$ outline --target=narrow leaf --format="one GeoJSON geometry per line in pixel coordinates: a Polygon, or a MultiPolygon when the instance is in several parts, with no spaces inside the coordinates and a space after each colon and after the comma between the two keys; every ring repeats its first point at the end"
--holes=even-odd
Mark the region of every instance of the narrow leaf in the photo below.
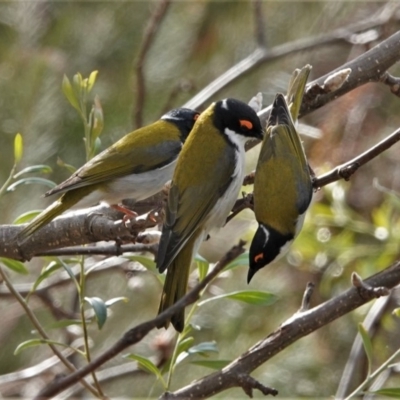
{"type": "Polygon", "coordinates": [[[106,305],[102,299],[98,297],[85,297],[84,300],[90,304],[94,311],[96,317],[99,330],[103,327],[107,319],[107,309],[106,305]]]}
{"type": "Polygon", "coordinates": [[[83,354],[80,350],[67,345],[64,343],[46,339],[41,339],[35,338],[37,339],[32,339],[24,342],[18,345],[14,352],[14,356],[18,354],[22,351],[30,347],[34,347],[39,345],[46,344],[58,345],[64,347],[72,349],[77,352],[81,354],[83,354]]]}
{"type": "Polygon", "coordinates": [[[119,302],[124,302],[126,303],[130,300],[126,297],[115,297],[117,298],[110,299],[105,302],[106,307],[108,308],[115,304],[119,302]]]}
{"type": "Polygon", "coordinates": [[[395,308],[392,312],[392,314],[396,316],[396,317],[400,317],[400,308],[395,308]]]}
{"type": "Polygon", "coordinates": [[[136,256],[126,256],[126,258],[132,261],[135,261],[139,263],[147,269],[150,270],[150,271],[158,274],[158,272],[156,268],[156,265],[154,261],[146,257],[142,256],[138,256],[134,255],[136,256]]]}
{"type": "Polygon", "coordinates": [[[33,293],[37,288],[43,280],[44,280],[50,276],[56,271],[61,268],[61,264],[55,261],[51,261],[46,267],[42,269],[41,273],[34,283],[30,292],[33,293]]]}
{"type": "Polygon", "coordinates": [[[36,177],[27,177],[29,178],[24,178],[19,180],[15,182],[7,188],[7,192],[11,192],[15,190],[18,186],[30,184],[40,184],[46,186],[50,188],[54,188],[56,185],[54,182],[47,179],[36,177]]]}
{"type": "Polygon", "coordinates": [[[396,398],[400,399],[400,388],[387,388],[383,389],[380,389],[376,391],[368,392],[377,395],[388,396],[386,397],[396,398]]]}
{"type": "Polygon", "coordinates": [[[196,263],[198,270],[199,276],[199,280],[202,281],[206,276],[208,272],[209,268],[209,262],[204,258],[199,255],[198,254],[195,258],[196,263]]]}
{"type": "Polygon", "coordinates": [[[52,172],[52,168],[50,166],[46,165],[35,165],[25,168],[16,174],[15,174],[13,178],[16,179],[20,177],[25,174],[32,173],[40,173],[47,174],[52,172]]]}
{"type": "MultiPolygon", "coordinates": [[[[52,323],[46,326],[46,329],[49,330],[57,329],[61,329],[74,325],[82,325],[82,320],[78,319],[64,319],[52,323]]],[[[91,321],[86,321],[89,322],[91,321]]]]}
{"type": "Polygon", "coordinates": [[[98,71],[96,70],[94,71],[92,71],[88,79],[87,84],[87,91],[88,93],[92,90],[93,86],[95,83],[97,77],[98,71]]]}
{"type": "Polygon", "coordinates": [[[190,336],[192,337],[188,337],[180,341],[178,345],[177,352],[178,355],[185,351],[187,351],[192,345],[194,341],[194,337],[190,336]]]}
{"type": "Polygon", "coordinates": [[[8,268],[20,274],[26,275],[29,274],[29,271],[28,271],[23,263],[19,261],[3,257],[0,257],[0,262],[2,263],[8,268]]]}
{"type": "Polygon", "coordinates": [[[66,263],[60,258],[58,258],[58,260],[61,264],[63,268],[67,273],[73,282],[78,292],[80,292],[80,286],[72,270],[67,263],[66,263]]]}
{"type": "Polygon", "coordinates": [[[208,356],[207,352],[208,353],[210,352],[214,352],[218,353],[219,350],[215,341],[210,341],[212,342],[204,342],[194,346],[188,349],[187,352],[190,354],[198,354],[204,356],[208,356]]]}
{"type": "Polygon", "coordinates": [[[62,90],[64,94],[72,106],[79,111],[80,111],[79,107],[79,103],[71,84],[67,76],[65,75],[64,75],[62,83],[62,90]]]}
{"type": "MultiPolygon", "coordinates": [[[[82,75],[79,73],[78,73],[73,76],[72,84],[74,92],[79,100],[79,96],[80,98],[82,94],[82,90],[83,82],[82,75]]],[[[79,110],[80,112],[80,109],[79,110]]]]}
{"type": "Polygon", "coordinates": [[[123,357],[133,360],[137,362],[140,367],[150,373],[154,374],[162,383],[165,388],[165,383],[160,370],[152,361],[144,357],[132,353],[125,356],[123,357]]]}
{"type": "Polygon", "coordinates": [[[91,142],[94,146],[94,144],[96,140],[100,135],[103,129],[104,125],[104,119],[103,112],[99,97],[95,96],[94,100],[94,104],[92,110],[92,116],[91,137],[91,142]]]}
{"type": "Polygon", "coordinates": [[[228,270],[235,268],[239,266],[249,266],[249,252],[244,252],[246,253],[241,254],[224,268],[225,271],[228,270]]]}
{"type": "Polygon", "coordinates": [[[43,210],[32,210],[27,212],[26,212],[17,217],[13,222],[13,224],[21,224],[26,223],[30,221],[35,217],[40,214],[43,210]]]}
{"type": "Polygon", "coordinates": [[[372,363],[372,343],[367,331],[362,323],[358,323],[358,330],[362,340],[365,352],[367,356],[368,362],[368,377],[369,377],[371,373],[372,363]]]}
{"type": "Polygon", "coordinates": [[[76,170],[76,169],[73,165],[65,163],[59,156],[57,159],[57,165],[61,167],[66,168],[72,175],[76,170]]]}
{"type": "Polygon", "coordinates": [[[21,161],[23,153],[23,142],[22,135],[19,133],[17,133],[14,140],[14,154],[15,164],[19,163],[21,161]]]}
{"type": "Polygon", "coordinates": [[[201,302],[197,305],[201,306],[209,302],[217,300],[224,298],[231,299],[255,305],[267,306],[275,303],[278,298],[277,296],[273,294],[268,292],[258,291],[237,291],[228,293],[212,297],[201,302]]]}
{"type": "Polygon", "coordinates": [[[205,367],[210,368],[216,370],[220,370],[230,363],[232,361],[228,360],[193,360],[195,361],[190,361],[190,363],[196,365],[205,367]]]}

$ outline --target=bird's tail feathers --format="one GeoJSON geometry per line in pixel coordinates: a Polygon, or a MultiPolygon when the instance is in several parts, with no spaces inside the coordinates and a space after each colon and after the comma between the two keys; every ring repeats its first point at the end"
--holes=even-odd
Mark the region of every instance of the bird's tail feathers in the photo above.
{"type": "Polygon", "coordinates": [[[55,218],[67,210],[73,205],[77,203],[80,200],[78,199],[72,204],[72,199],[67,199],[70,201],[65,201],[66,196],[70,197],[67,192],[54,202],[42,212],[37,216],[25,227],[18,233],[17,237],[18,243],[22,243],[27,240],[29,236],[30,236],[36,232],[55,218]]]}
{"type": "MultiPolygon", "coordinates": [[[[190,266],[192,259],[196,241],[196,237],[194,235],[186,244],[178,254],[171,264],[167,267],[167,272],[158,313],[159,314],[166,310],[182,298],[186,293],[190,270],[190,266]]],[[[184,328],[185,317],[184,308],[183,308],[171,316],[170,320],[160,327],[168,328],[170,321],[178,332],[182,332],[184,328]]]]}

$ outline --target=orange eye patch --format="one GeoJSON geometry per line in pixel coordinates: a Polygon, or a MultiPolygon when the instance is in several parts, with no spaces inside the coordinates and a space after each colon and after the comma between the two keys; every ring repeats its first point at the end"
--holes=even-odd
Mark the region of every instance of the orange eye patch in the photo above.
{"type": "Polygon", "coordinates": [[[253,124],[250,121],[246,120],[239,120],[240,124],[240,126],[246,128],[246,129],[250,130],[253,128],[253,124]]]}
{"type": "Polygon", "coordinates": [[[258,261],[263,259],[263,253],[261,253],[257,255],[254,257],[254,262],[258,262],[258,261]]]}
{"type": "Polygon", "coordinates": [[[195,114],[193,118],[195,122],[197,120],[200,115],[201,114],[195,114]]]}

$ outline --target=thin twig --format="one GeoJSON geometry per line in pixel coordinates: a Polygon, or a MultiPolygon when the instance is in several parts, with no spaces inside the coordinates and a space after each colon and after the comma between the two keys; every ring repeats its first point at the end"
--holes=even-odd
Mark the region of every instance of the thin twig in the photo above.
{"type": "MultiPolygon", "coordinates": [[[[360,296],[358,288],[352,287],[349,290],[305,312],[295,314],[291,317],[272,333],[260,341],[221,370],[204,377],[172,393],[165,393],[159,400],[197,398],[195,399],[208,398],[230,388],[240,386],[240,377],[244,374],[248,374],[296,341],[314,331],[361,306],[374,298],[374,294],[371,290],[366,296],[360,296]]],[[[400,284],[400,261],[390,267],[369,278],[365,282],[372,287],[384,287],[390,289],[400,284]]]]}
{"type": "Polygon", "coordinates": [[[259,47],[262,48],[267,48],[267,41],[266,36],[264,16],[263,17],[262,7],[263,1],[261,0],[253,0],[254,13],[255,29],[255,35],[256,41],[259,47]]]}
{"type": "Polygon", "coordinates": [[[388,149],[395,144],[400,140],[400,127],[390,135],[377,144],[366,151],[360,155],[354,158],[346,163],[339,166],[327,173],[319,177],[315,178],[313,184],[314,188],[318,188],[341,179],[349,180],[352,174],[354,174],[358,169],[360,167],[373,159],[388,149]]]}
{"type": "MultiPolygon", "coordinates": [[[[50,341],[51,339],[44,330],[42,326],[24,299],[14,288],[6,273],[5,273],[0,266],[0,274],[6,284],[6,285],[15,298],[24,310],[27,316],[31,322],[42,338],[50,341]]],[[[48,343],[48,345],[53,352],[68,369],[73,372],[76,371],[75,366],[66,359],[63,354],[54,344],[48,343]]],[[[97,392],[95,388],[82,378],[79,378],[79,380],[91,393],[97,397],[99,397],[99,393],[97,392]]]]}
{"type": "Polygon", "coordinates": [[[149,19],[148,23],[144,32],[144,35],[139,52],[138,59],[136,63],[136,74],[137,88],[136,105],[134,113],[134,125],[139,129],[142,125],[143,113],[144,103],[145,105],[146,90],[144,72],[144,66],[146,57],[164,18],[171,2],[171,0],[160,0],[149,19]]]}
{"type": "Polygon", "coordinates": [[[163,326],[175,313],[196,301],[201,292],[222,270],[228,263],[244,252],[244,247],[245,242],[241,241],[238,245],[233,247],[215,266],[211,272],[197,285],[189,292],[177,302],[166,310],[153,319],[139,325],[125,333],[121,339],[116,342],[113,346],[84,367],[68,376],[57,381],[57,384],[51,384],[44,388],[34,399],[41,399],[51,397],[62,391],[76,382],[83,377],[95,370],[100,366],[117,355],[128,347],[142,340],[150,331],[159,326],[163,326]]]}
{"type": "Polygon", "coordinates": [[[221,75],[208,85],[189,101],[185,103],[184,107],[198,109],[223,89],[238,79],[243,77],[260,65],[264,63],[279,59],[287,55],[314,49],[317,47],[337,42],[346,41],[353,33],[377,27],[386,24],[394,15],[399,6],[398,4],[391,4],[390,6],[386,5],[375,15],[363,21],[340,28],[328,33],[309,38],[304,38],[268,49],[257,48],[254,52],[221,75]]]}

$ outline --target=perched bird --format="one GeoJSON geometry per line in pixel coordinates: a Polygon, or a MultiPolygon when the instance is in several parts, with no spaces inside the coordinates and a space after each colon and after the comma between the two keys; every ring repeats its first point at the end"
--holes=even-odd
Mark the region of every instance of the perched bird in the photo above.
{"type": "MultiPolygon", "coordinates": [[[[245,142],[253,138],[262,139],[262,129],[260,121],[254,110],[243,102],[233,99],[225,99],[212,104],[198,117],[191,133],[180,154],[172,180],[166,210],[166,215],[159,246],[157,261],[157,268],[161,273],[167,268],[167,273],[160,304],[159,314],[185,296],[191,262],[199,246],[211,229],[223,226],[228,215],[238,196],[244,176],[245,142]]],[[[184,327],[184,310],[171,317],[171,322],[177,331],[182,331],[184,327]]]]}
{"type": "Polygon", "coordinates": [[[61,197],[30,222],[18,235],[18,240],[21,242],[59,215],[71,208],[83,208],[95,205],[100,202],[104,202],[116,207],[119,202],[126,198],[131,198],[137,201],[143,200],[153,195],[162,189],[163,185],[172,178],[178,156],[199,114],[198,112],[185,108],[179,108],[170,111],[154,123],[136,130],[128,134],[89,161],[80,168],[69,178],[45,194],[45,196],[61,193],[61,197]]]}
{"type": "Polygon", "coordinates": [[[305,212],[311,201],[313,190],[309,167],[300,138],[295,128],[292,117],[297,119],[310,67],[306,66],[303,70],[299,71],[292,81],[289,90],[288,98],[292,106],[290,111],[283,94],[277,95],[273,104],[255,173],[253,200],[256,219],[259,225],[250,246],[248,283],[257,271],[285,253],[290,244],[300,231],[303,224],[305,212]]]}

